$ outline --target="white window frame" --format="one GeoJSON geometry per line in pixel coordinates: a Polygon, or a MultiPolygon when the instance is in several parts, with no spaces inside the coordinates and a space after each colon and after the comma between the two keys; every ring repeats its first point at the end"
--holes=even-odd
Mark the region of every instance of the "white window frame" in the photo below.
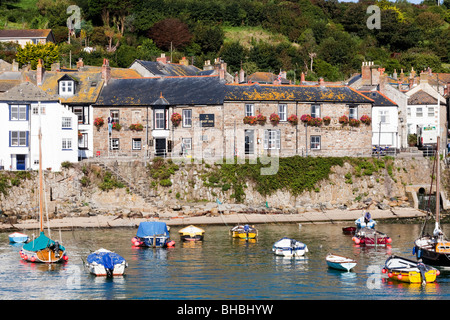
{"type": "Polygon", "coordinates": [[[245,104],[245,116],[253,116],[255,115],[254,104],[245,104]]]}
{"type": "Polygon", "coordinates": [[[27,119],[27,115],[28,105],[10,105],[10,121],[26,121],[27,119]]]}
{"type": "Polygon", "coordinates": [[[132,150],[141,150],[142,148],[142,139],[140,138],[132,138],[132,150]]]}
{"type": "Polygon", "coordinates": [[[320,105],[314,104],[312,105],[311,106],[311,117],[314,118],[320,118],[321,116],[321,110],[320,105]]]}
{"type": "Polygon", "coordinates": [[[416,110],[416,117],[418,117],[422,118],[423,116],[423,107],[417,107],[416,110]]]}
{"type": "Polygon", "coordinates": [[[428,106],[428,108],[427,113],[428,117],[434,117],[435,113],[435,107],[433,106],[428,106]]]}
{"type": "Polygon", "coordinates": [[[62,117],[62,129],[72,129],[72,118],[68,117],[62,117]]]}
{"type": "Polygon", "coordinates": [[[192,125],[192,109],[183,109],[182,111],[182,115],[183,127],[191,127],[192,125]]]}
{"type": "Polygon", "coordinates": [[[281,142],[280,135],[281,137],[281,132],[280,130],[272,129],[266,129],[264,132],[264,149],[267,150],[274,150],[278,149],[278,151],[281,147],[281,142]]]}
{"type": "Polygon", "coordinates": [[[278,107],[278,114],[280,118],[280,121],[287,121],[287,104],[279,104],[278,107]]]}
{"type": "Polygon", "coordinates": [[[350,105],[349,108],[349,119],[358,119],[358,106],[350,105]]]}
{"type": "Polygon", "coordinates": [[[154,123],[155,127],[155,129],[159,130],[163,130],[166,129],[165,124],[166,123],[165,118],[165,109],[155,109],[154,113],[155,117],[154,123]]]}
{"type": "Polygon", "coordinates": [[[81,132],[81,138],[78,139],[78,148],[81,150],[87,150],[88,148],[88,133],[86,132],[81,132]]]}
{"type": "Polygon", "coordinates": [[[60,91],[60,95],[73,95],[74,93],[74,81],[70,80],[61,80],[59,84],[60,88],[59,93],[60,91]]]}
{"type": "Polygon", "coordinates": [[[389,117],[389,111],[387,110],[379,110],[378,115],[379,113],[379,119],[382,124],[387,124],[391,123],[388,121],[390,120],[389,117]]]}
{"type": "Polygon", "coordinates": [[[184,147],[184,150],[192,150],[192,138],[182,138],[182,143],[184,147]]]}
{"type": "Polygon", "coordinates": [[[111,122],[114,123],[120,123],[120,111],[116,109],[112,109],[114,110],[110,110],[110,114],[111,122]]]}
{"type": "Polygon", "coordinates": [[[310,149],[313,150],[320,150],[321,148],[321,136],[314,136],[314,135],[310,137],[310,149]]]}
{"type": "Polygon", "coordinates": [[[109,146],[110,150],[120,150],[120,139],[118,138],[110,138],[109,143],[110,141],[109,146]]]}
{"type": "Polygon", "coordinates": [[[70,138],[62,138],[62,150],[72,150],[72,139],[70,138]]]}
{"type": "Polygon", "coordinates": [[[27,140],[28,132],[26,131],[11,131],[10,134],[10,146],[13,147],[27,147],[28,145],[27,140]]]}

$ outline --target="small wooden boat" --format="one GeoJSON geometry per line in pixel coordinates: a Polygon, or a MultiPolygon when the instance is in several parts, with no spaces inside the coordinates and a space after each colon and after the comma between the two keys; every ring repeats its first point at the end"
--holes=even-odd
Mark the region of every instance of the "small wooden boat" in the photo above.
{"type": "Polygon", "coordinates": [[[357,263],[355,260],[342,256],[329,253],[326,258],[326,261],[329,267],[334,269],[346,271],[349,271],[357,265],[357,263]]]}
{"type": "Polygon", "coordinates": [[[342,229],[344,234],[354,235],[356,231],[356,227],[350,226],[348,227],[343,227],[342,229]]]}
{"type": "Polygon", "coordinates": [[[434,282],[437,276],[439,276],[440,272],[438,269],[434,268],[423,263],[414,261],[393,255],[386,260],[384,268],[383,267],[382,272],[387,274],[390,279],[411,283],[420,283],[424,284],[434,282]]]}
{"type": "Polygon", "coordinates": [[[254,226],[250,226],[246,224],[244,225],[238,225],[234,227],[230,230],[231,233],[233,238],[250,239],[255,239],[258,235],[258,231],[254,226]]]}
{"type": "Polygon", "coordinates": [[[168,228],[166,222],[153,221],[148,222],[141,222],[139,225],[138,230],[135,237],[132,238],[132,242],[134,246],[140,247],[144,247],[163,248],[169,246],[170,237],[168,228]]]}
{"type": "Polygon", "coordinates": [[[106,249],[101,248],[88,256],[86,261],[87,261],[86,267],[88,268],[89,272],[97,276],[106,276],[110,277],[124,275],[125,269],[128,265],[125,259],[116,253],[113,252],[106,249]]]}
{"type": "Polygon", "coordinates": [[[391,243],[392,239],[385,234],[381,232],[374,229],[368,228],[362,228],[358,230],[357,230],[353,238],[351,239],[358,245],[373,246],[380,245],[387,245],[391,243]]]}
{"type": "Polygon", "coordinates": [[[17,232],[13,232],[15,233],[9,234],[9,241],[12,243],[26,243],[29,239],[28,235],[21,233],[17,232]]]}
{"type": "Polygon", "coordinates": [[[284,237],[278,241],[273,245],[272,250],[274,253],[276,255],[288,257],[300,257],[309,251],[308,250],[307,245],[299,241],[290,238],[284,237]]]}
{"type": "Polygon", "coordinates": [[[192,225],[188,226],[179,230],[181,240],[184,241],[201,241],[205,238],[204,237],[205,230],[202,229],[192,225]]]}

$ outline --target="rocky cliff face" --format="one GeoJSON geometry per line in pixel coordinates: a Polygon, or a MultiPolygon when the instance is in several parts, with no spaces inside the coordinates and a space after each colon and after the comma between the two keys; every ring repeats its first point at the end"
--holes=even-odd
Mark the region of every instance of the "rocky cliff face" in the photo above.
{"type": "MultiPolygon", "coordinates": [[[[224,186],[214,187],[207,183],[207,175],[214,169],[214,165],[187,163],[178,165],[175,169],[168,167],[161,167],[159,171],[168,174],[161,179],[149,172],[149,167],[139,161],[123,162],[114,161],[109,163],[100,164],[92,162],[77,164],[60,172],[45,172],[44,176],[46,212],[50,218],[104,214],[132,216],[175,215],[186,214],[195,215],[217,213],[216,199],[225,204],[222,208],[225,212],[274,211],[288,213],[299,213],[311,210],[340,209],[354,209],[373,206],[386,209],[392,206],[413,206],[412,187],[429,187],[431,177],[432,163],[429,159],[419,158],[417,159],[392,159],[376,172],[365,172],[350,162],[344,162],[343,166],[334,166],[328,179],[317,182],[313,190],[294,195],[288,190],[279,190],[269,196],[264,196],[257,192],[255,183],[249,180],[243,188],[244,196],[241,204],[236,204],[232,189],[224,186]],[[107,176],[108,171],[114,173],[107,176]]],[[[36,218],[38,214],[38,181],[36,172],[31,172],[30,176],[14,186],[10,184],[6,195],[1,195],[1,209],[13,222],[18,219],[29,219],[36,218]]]]}

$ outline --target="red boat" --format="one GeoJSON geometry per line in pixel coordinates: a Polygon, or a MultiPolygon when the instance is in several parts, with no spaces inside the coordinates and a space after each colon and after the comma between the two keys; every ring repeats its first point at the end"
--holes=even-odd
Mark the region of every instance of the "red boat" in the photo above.
{"type": "Polygon", "coordinates": [[[356,243],[354,244],[369,246],[383,245],[387,245],[391,243],[392,239],[385,234],[374,229],[366,228],[361,228],[356,232],[354,237],[351,239],[356,243]]]}
{"type": "Polygon", "coordinates": [[[344,234],[354,235],[356,231],[356,227],[350,226],[348,227],[346,227],[342,228],[344,234]]]}

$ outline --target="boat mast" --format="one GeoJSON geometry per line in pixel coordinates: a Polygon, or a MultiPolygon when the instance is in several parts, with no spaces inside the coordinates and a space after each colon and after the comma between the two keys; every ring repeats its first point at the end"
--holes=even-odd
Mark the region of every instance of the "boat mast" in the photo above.
{"type": "Polygon", "coordinates": [[[41,126],[39,126],[39,131],[38,135],[39,141],[39,198],[39,204],[40,224],[40,231],[43,232],[43,212],[42,208],[44,200],[43,197],[43,188],[42,167],[42,156],[41,143],[42,137],[41,126]]]}
{"type": "Polygon", "coordinates": [[[439,158],[440,154],[439,153],[440,142],[440,138],[438,135],[437,140],[437,142],[436,159],[435,158],[436,164],[436,203],[435,208],[436,206],[436,211],[435,216],[436,214],[435,220],[436,218],[434,234],[435,233],[436,235],[438,232],[441,233],[439,221],[440,221],[440,215],[439,217],[440,209],[440,163],[439,158]]]}

